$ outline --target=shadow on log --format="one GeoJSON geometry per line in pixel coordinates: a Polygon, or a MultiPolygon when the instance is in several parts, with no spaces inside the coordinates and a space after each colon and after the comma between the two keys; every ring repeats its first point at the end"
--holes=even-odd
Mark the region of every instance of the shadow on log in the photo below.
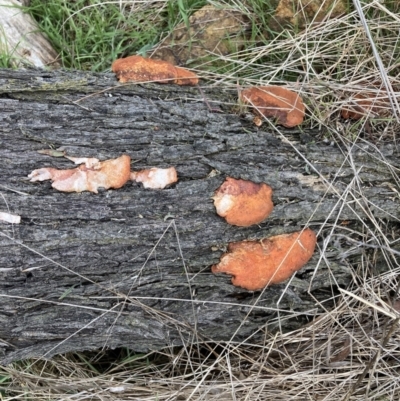
{"type": "Polygon", "coordinates": [[[70,72],[16,71],[0,70],[0,125],[1,211],[8,211],[22,216],[21,225],[0,224],[0,362],[4,364],[14,360],[37,356],[46,357],[70,351],[124,346],[142,352],[188,341],[254,341],[270,330],[291,330],[299,327],[330,306],[339,286],[351,283],[351,266],[359,261],[365,249],[359,245],[359,232],[374,226],[374,219],[396,225],[399,205],[398,196],[393,190],[394,172],[399,166],[399,150],[394,143],[378,148],[368,144],[330,146],[308,140],[313,134],[293,129],[283,131],[285,140],[266,123],[261,130],[254,127],[249,116],[235,114],[231,105],[236,103],[235,91],[203,89],[209,104],[222,112],[210,112],[198,88],[146,85],[118,85],[113,75],[70,72]],[[298,230],[305,226],[312,228],[319,235],[319,246],[312,259],[291,281],[254,293],[233,286],[228,276],[214,276],[209,267],[217,263],[228,242],[265,237],[298,230]],[[26,177],[32,170],[42,167],[72,168],[71,161],[39,154],[37,150],[62,147],[70,156],[96,157],[102,160],[129,153],[133,169],[176,166],[180,182],[165,190],[147,190],[137,183],[129,183],[120,189],[91,193],[59,193],[48,182],[30,183],[26,177]],[[247,228],[232,227],[216,215],[211,196],[227,176],[268,183],[273,189],[274,211],[264,223],[247,228]]]}

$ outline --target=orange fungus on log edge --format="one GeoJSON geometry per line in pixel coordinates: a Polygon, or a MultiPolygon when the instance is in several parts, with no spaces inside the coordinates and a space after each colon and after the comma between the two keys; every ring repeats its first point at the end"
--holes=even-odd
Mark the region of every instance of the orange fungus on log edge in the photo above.
{"type": "Polygon", "coordinates": [[[232,284],[246,289],[252,291],[259,290],[270,285],[280,283],[292,276],[292,274],[305,265],[313,255],[316,243],[316,234],[310,229],[306,229],[300,232],[280,235],[257,241],[245,241],[232,243],[228,245],[228,252],[222,255],[219,264],[212,266],[212,273],[225,273],[233,275],[232,284]]]}
{"type": "Polygon", "coordinates": [[[280,86],[262,86],[258,87],[250,87],[240,92],[240,101],[254,107],[258,114],[262,117],[276,117],[277,123],[289,128],[296,126],[302,123],[305,115],[305,107],[301,98],[298,94],[280,86]]]}
{"type": "Polygon", "coordinates": [[[390,108],[390,102],[387,96],[376,94],[366,92],[365,94],[355,94],[351,103],[343,106],[341,112],[341,117],[345,119],[349,119],[358,120],[365,116],[376,117],[383,117],[388,109],[390,108]]]}
{"type": "Polygon", "coordinates": [[[112,71],[114,72],[121,83],[130,82],[146,82],[171,83],[181,85],[197,85],[199,80],[196,74],[190,71],[180,67],[177,67],[163,60],[155,60],[146,58],[136,55],[120,59],[115,60],[112,65],[112,71]]]}
{"type": "Polygon", "coordinates": [[[259,184],[244,180],[227,177],[226,180],[215,193],[213,198],[218,216],[224,217],[229,224],[240,226],[248,226],[262,222],[272,211],[273,207],[272,198],[272,189],[267,184],[263,183],[259,184]]]}

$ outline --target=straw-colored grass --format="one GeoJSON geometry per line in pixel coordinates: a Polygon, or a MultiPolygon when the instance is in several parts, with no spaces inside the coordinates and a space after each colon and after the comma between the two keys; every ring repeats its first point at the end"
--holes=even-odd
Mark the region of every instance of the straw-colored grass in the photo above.
{"type": "MultiPolygon", "coordinates": [[[[263,343],[248,339],[242,343],[185,343],[183,347],[166,349],[145,355],[133,354],[128,350],[61,355],[49,360],[21,361],[0,369],[0,399],[11,400],[229,400],[375,400],[386,401],[400,399],[400,364],[399,227],[377,219],[371,213],[369,219],[358,219],[363,231],[357,234],[339,224],[340,212],[336,224],[320,222],[320,260],[324,260],[327,253],[335,250],[341,262],[353,270],[353,285],[330,298],[330,308],[316,301],[317,306],[325,311],[302,329],[288,333],[265,333],[263,343]],[[352,263],[352,254],[358,254],[358,264],[352,263]]],[[[395,141],[399,126],[400,110],[397,103],[400,67],[400,8],[396,2],[372,0],[364,3],[358,11],[351,5],[348,14],[294,32],[270,33],[268,40],[263,35],[263,18],[256,12],[262,2],[254,0],[245,2],[221,0],[212,3],[243,11],[253,23],[253,37],[260,39],[248,43],[240,52],[226,56],[214,55],[222,62],[217,66],[209,58],[195,67],[208,86],[238,86],[280,84],[299,92],[307,105],[307,118],[301,129],[320,128],[320,135],[314,139],[343,144],[348,148],[368,144],[375,146],[395,141]],[[344,121],[340,116],[341,108],[352,103],[356,95],[367,90],[373,97],[389,99],[378,116],[365,109],[366,116],[359,121],[344,121]],[[366,26],[360,13],[365,17],[366,26]]],[[[145,15],[153,7],[152,15],[164,30],[185,19],[185,12],[191,12],[180,0],[175,22],[163,20],[172,3],[165,1],[151,2],[116,1],[103,3],[103,10],[113,6],[113,18],[117,17],[117,7],[122,12],[120,29],[128,29],[131,16],[140,11],[145,15]]],[[[338,195],[337,211],[347,204],[360,202],[368,213],[368,200],[364,195],[358,171],[354,166],[354,177],[351,185],[338,195]]],[[[381,156],[381,164],[393,177],[391,196],[399,198],[399,172],[381,156]]],[[[132,48],[122,39],[117,43],[111,36],[112,58],[132,48]]],[[[150,29],[140,47],[153,44],[167,33],[150,29]]],[[[70,13],[60,26],[65,27],[78,15],[70,13]]],[[[339,170],[336,177],[321,177],[331,185],[341,175],[339,170]]],[[[271,122],[264,122],[279,135],[285,135],[271,122]]],[[[311,170],[313,162],[301,154],[311,170]]],[[[83,57],[80,65],[86,66],[83,57]]],[[[346,162],[351,166],[351,158],[346,162]]]]}
{"type": "Polygon", "coordinates": [[[58,356],[49,361],[42,360],[19,362],[2,370],[9,377],[11,393],[17,398],[2,398],[8,400],[21,398],[32,400],[62,399],[75,400],[97,399],[118,400],[186,400],[190,399],[203,400],[346,400],[397,400],[399,392],[398,374],[400,365],[398,305],[390,308],[378,294],[397,289],[398,283],[396,270],[376,278],[366,280],[359,287],[345,291],[337,300],[337,305],[333,310],[327,311],[301,330],[284,334],[266,335],[263,343],[251,344],[251,339],[245,344],[226,343],[220,344],[201,344],[201,355],[197,347],[190,343],[179,349],[167,349],[162,352],[145,355],[130,355],[128,350],[120,350],[119,353],[77,354],[58,356]]]}

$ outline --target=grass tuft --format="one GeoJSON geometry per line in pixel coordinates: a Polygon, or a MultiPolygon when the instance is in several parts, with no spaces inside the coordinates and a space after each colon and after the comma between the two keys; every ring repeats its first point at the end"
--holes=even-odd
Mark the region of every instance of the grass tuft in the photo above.
{"type": "Polygon", "coordinates": [[[46,1],[32,0],[29,11],[38,22],[42,30],[46,33],[59,55],[63,67],[67,68],[94,71],[104,71],[110,68],[112,61],[118,57],[140,52],[156,43],[163,22],[160,16],[167,5],[161,3],[162,7],[158,8],[159,2],[139,3],[133,2],[109,2],[77,0],[78,1],[50,0],[46,1]]]}

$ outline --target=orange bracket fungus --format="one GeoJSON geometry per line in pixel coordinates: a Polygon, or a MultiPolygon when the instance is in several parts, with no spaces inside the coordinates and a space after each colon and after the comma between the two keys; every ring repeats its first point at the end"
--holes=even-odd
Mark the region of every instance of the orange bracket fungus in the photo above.
{"type": "Polygon", "coordinates": [[[244,180],[227,177],[226,180],[215,193],[213,198],[218,216],[224,217],[229,224],[240,226],[248,226],[262,222],[272,211],[273,207],[272,198],[272,188],[264,183],[259,184],[244,180]]]}
{"type": "Polygon", "coordinates": [[[130,82],[145,82],[172,83],[180,85],[197,85],[199,80],[198,76],[192,72],[183,68],[175,66],[163,60],[155,60],[146,58],[136,55],[120,59],[115,60],[112,65],[112,71],[114,72],[121,83],[130,82]]]}
{"type": "Polygon", "coordinates": [[[298,94],[280,86],[261,86],[259,87],[250,87],[240,92],[239,100],[245,104],[253,106],[260,117],[272,117],[276,118],[278,124],[282,125],[289,128],[296,126],[302,123],[305,115],[305,107],[301,98],[298,94]]]}
{"type": "Polygon", "coordinates": [[[358,94],[354,95],[352,102],[342,107],[341,114],[341,118],[347,119],[358,120],[365,116],[375,117],[379,116],[380,117],[384,116],[386,111],[390,108],[390,103],[388,97],[384,95],[380,94],[376,94],[369,92],[362,94],[358,94]]]}
{"type": "Polygon", "coordinates": [[[303,231],[280,235],[257,241],[245,241],[228,244],[228,252],[222,255],[219,264],[212,266],[212,273],[225,273],[233,275],[232,284],[246,289],[252,291],[259,290],[270,285],[280,283],[288,278],[307,263],[313,254],[316,244],[316,235],[310,228],[303,231]]]}
{"type": "Polygon", "coordinates": [[[35,170],[28,176],[31,182],[49,180],[53,180],[52,187],[60,191],[67,192],[77,192],[88,191],[96,193],[100,187],[105,189],[114,188],[121,188],[130,178],[130,157],[127,155],[123,155],[118,158],[108,160],[101,162],[97,159],[93,158],[77,158],[67,157],[77,164],[84,163],[75,169],[61,170],[53,168],[43,168],[35,170]]]}
{"type": "Polygon", "coordinates": [[[164,169],[158,168],[154,168],[143,170],[136,172],[132,172],[130,175],[130,180],[143,183],[144,188],[158,189],[162,189],[169,185],[178,181],[176,169],[173,167],[164,169]]]}

